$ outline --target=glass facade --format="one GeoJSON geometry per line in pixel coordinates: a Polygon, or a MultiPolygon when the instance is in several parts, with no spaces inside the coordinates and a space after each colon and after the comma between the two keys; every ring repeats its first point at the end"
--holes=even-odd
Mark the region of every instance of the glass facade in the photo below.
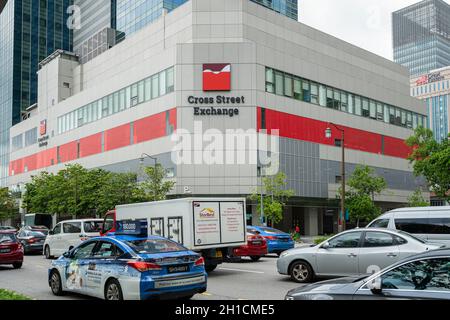
{"type": "Polygon", "coordinates": [[[131,35],[162,16],[164,8],[169,12],[188,1],[186,0],[116,0],[116,21],[117,29],[120,33],[118,36],[118,42],[123,40],[127,35],[131,35]]]}
{"type": "Polygon", "coordinates": [[[432,97],[425,99],[428,109],[430,112],[431,121],[431,125],[433,129],[435,139],[440,142],[441,142],[448,138],[449,130],[449,117],[448,113],[450,109],[450,94],[446,94],[448,95],[443,95],[432,97]]]}
{"type": "Polygon", "coordinates": [[[411,129],[415,129],[420,126],[428,127],[428,117],[407,110],[365,97],[302,78],[280,71],[266,67],[266,92],[287,97],[328,108],[372,119],[378,121],[411,129]]]}
{"type": "Polygon", "coordinates": [[[427,73],[432,70],[450,65],[450,5],[441,0],[425,0],[418,3],[393,13],[393,31],[394,61],[408,68],[412,76],[427,73]]]}
{"type": "Polygon", "coordinates": [[[72,51],[72,31],[67,28],[66,22],[68,18],[67,8],[72,4],[73,0],[15,0],[8,1],[0,15],[0,74],[0,120],[0,185],[6,185],[9,157],[9,130],[11,126],[21,121],[21,111],[37,102],[37,74],[39,62],[58,49],[72,51]]]}
{"type": "Polygon", "coordinates": [[[251,1],[259,4],[269,8],[277,12],[295,20],[298,20],[298,0],[249,0],[251,1]]]}

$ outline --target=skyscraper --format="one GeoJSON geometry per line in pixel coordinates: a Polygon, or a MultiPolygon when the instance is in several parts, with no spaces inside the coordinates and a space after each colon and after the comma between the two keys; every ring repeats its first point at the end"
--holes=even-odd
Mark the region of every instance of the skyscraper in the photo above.
{"type": "Polygon", "coordinates": [[[393,13],[393,33],[394,61],[408,68],[412,76],[427,73],[434,69],[436,69],[450,65],[450,5],[442,0],[425,0],[397,11],[393,13]]]}
{"type": "MultiPolygon", "coordinates": [[[[9,130],[11,126],[21,121],[21,112],[37,102],[37,72],[39,62],[58,49],[72,51],[72,32],[68,28],[66,22],[68,18],[67,8],[72,4],[72,0],[48,0],[44,1],[28,0],[1,0],[0,5],[0,126],[0,185],[5,185],[8,172],[9,130]]],[[[29,140],[37,139],[37,134],[30,133],[29,140]]],[[[26,141],[20,141],[16,143],[26,143],[26,141]]]]}
{"type": "Polygon", "coordinates": [[[286,16],[295,20],[298,20],[298,0],[249,0],[265,6],[269,8],[286,16]]]}

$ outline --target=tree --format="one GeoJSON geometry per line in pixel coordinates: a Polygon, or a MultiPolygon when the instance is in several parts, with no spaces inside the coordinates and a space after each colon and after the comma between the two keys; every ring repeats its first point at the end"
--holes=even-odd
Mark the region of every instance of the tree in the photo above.
{"type": "Polygon", "coordinates": [[[409,197],[408,198],[408,206],[411,207],[426,207],[430,205],[429,202],[424,199],[422,192],[420,189],[418,189],[409,197]]]}
{"type": "MultiPolygon", "coordinates": [[[[375,204],[375,196],[381,193],[387,186],[385,179],[374,174],[374,170],[367,166],[357,166],[355,170],[348,180],[347,183],[348,187],[346,194],[346,206],[349,212],[350,220],[352,223],[356,223],[359,228],[360,221],[370,221],[380,215],[381,211],[375,204]]],[[[339,198],[341,194],[341,188],[339,188],[338,197],[339,198]]]]}
{"type": "Polygon", "coordinates": [[[263,207],[264,215],[268,222],[275,223],[280,223],[283,219],[283,209],[290,197],[296,194],[293,190],[286,190],[287,182],[287,178],[285,173],[280,172],[276,175],[271,177],[267,177],[263,178],[263,190],[260,188],[255,191],[250,197],[250,199],[257,202],[257,211],[261,213],[261,193],[265,193],[262,198],[263,207]]]}
{"type": "Polygon", "coordinates": [[[12,195],[7,188],[0,188],[0,221],[12,218],[18,213],[18,207],[15,200],[12,195]]]}
{"type": "Polygon", "coordinates": [[[406,144],[412,148],[412,152],[408,158],[413,165],[415,175],[425,177],[431,190],[439,197],[450,201],[450,136],[440,143],[435,140],[432,130],[420,127],[415,130],[415,134],[406,140],[406,144]]]}
{"type": "Polygon", "coordinates": [[[175,185],[175,181],[166,180],[167,170],[163,168],[161,164],[158,164],[154,167],[145,167],[144,172],[146,176],[145,180],[141,184],[143,195],[146,200],[153,201],[157,201],[166,200],[168,193],[172,191],[175,185]]]}

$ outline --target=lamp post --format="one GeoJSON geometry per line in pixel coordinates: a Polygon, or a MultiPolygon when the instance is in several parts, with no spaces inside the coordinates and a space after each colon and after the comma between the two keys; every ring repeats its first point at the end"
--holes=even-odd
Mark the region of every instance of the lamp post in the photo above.
{"type": "MultiPolygon", "coordinates": [[[[339,233],[345,230],[346,226],[346,221],[345,214],[346,216],[345,205],[345,187],[346,183],[345,164],[345,130],[332,123],[328,124],[336,129],[341,132],[342,136],[341,141],[342,152],[341,171],[342,178],[341,181],[342,184],[341,189],[341,215],[339,215],[339,219],[338,230],[339,233]],[[342,219],[341,217],[342,214],[342,219]]],[[[332,130],[329,126],[325,131],[325,135],[327,139],[332,138],[332,130]]]]}
{"type": "MultiPolygon", "coordinates": [[[[144,164],[144,158],[147,157],[151,159],[155,162],[154,167],[155,173],[153,174],[156,174],[157,166],[157,160],[156,158],[149,155],[145,153],[144,152],[141,156],[140,161],[141,166],[145,165],[144,164]]],[[[153,200],[156,201],[156,191],[155,191],[153,196],[153,200]]]]}

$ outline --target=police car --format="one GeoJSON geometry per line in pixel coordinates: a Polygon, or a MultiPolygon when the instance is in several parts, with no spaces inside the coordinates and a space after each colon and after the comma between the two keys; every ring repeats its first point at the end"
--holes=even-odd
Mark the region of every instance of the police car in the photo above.
{"type": "Polygon", "coordinates": [[[185,248],[181,245],[165,238],[156,236],[147,236],[147,231],[140,232],[132,231],[118,232],[113,236],[92,238],[66,253],[57,260],[53,261],[49,271],[49,285],[54,295],[61,295],[66,291],[73,292],[109,300],[144,300],[152,298],[190,298],[196,294],[205,292],[207,287],[207,276],[204,265],[204,259],[198,254],[185,248]]]}

